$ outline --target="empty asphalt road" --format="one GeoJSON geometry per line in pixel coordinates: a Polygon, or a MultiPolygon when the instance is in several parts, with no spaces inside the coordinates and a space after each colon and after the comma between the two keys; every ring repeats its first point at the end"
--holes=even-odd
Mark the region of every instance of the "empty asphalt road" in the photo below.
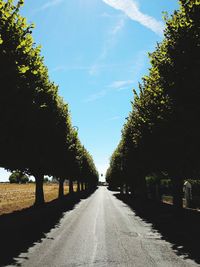
{"type": "Polygon", "coordinates": [[[101,187],[87,199],[82,200],[73,210],[64,213],[60,223],[53,229],[46,236],[40,243],[36,244],[26,253],[21,254],[17,260],[19,265],[28,267],[39,266],[44,267],[79,266],[104,267],[102,266],[116,267],[114,266],[146,267],[167,266],[165,267],[176,266],[184,267],[189,266],[200,266],[191,260],[185,260],[174,252],[171,247],[171,244],[161,239],[160,235],[153,231],[151,224],[146,223],[140,218],[127,206],[115,197],[112,192],[108,191],[106,187],[101,187]]]}

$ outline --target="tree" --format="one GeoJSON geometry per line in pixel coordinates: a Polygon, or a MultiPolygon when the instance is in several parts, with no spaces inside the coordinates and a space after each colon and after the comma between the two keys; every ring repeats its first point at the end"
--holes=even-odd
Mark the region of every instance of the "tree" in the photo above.
{"type": "Polygon", "coordinates": [[[14,171],[9,177],[10,184],[11,183],[18,183],[18,184],[20,183],[25,184],[23,183],[28,183],[29,181],[29,177],[25,174],[20,171],[14,171]]]}
{"type": "Polygon", "coordinates": [[[44,203],[44,198],[43,185],[44,175],[59,175],[58,169],[61,161],[65,165],[64,155],[68,148],[67,138],[70,133],[70,120],[68,107],[58,95],[58,87],[48,79],[48,71],[43,62],[43,58],[40,54],[40,47],[35,46],[32,36],[32,31],[33,25],[28,25],[25,19],[19,13],[20,8],[23,4],[23,1],[19,1],[16,7],[11,0],[6,3],[0,0],[0,18],[1,22],[0,27],[0,77],[1,81],[0,102],[0,116],[2,128],[0,134],[0,143],[1,147],[0,166],[4,167],[12,171],[19,170],[34,176],[36,181],[36,205],[40,205],[44,203]]]}
{"type": "Polygon", "coordinates": [[[163,41],[157,45],[156,50],[150,55],[151,67],[148,76],[143,77],[143,81],[139,87],[140,91],[138,95],[135,93],[134,101],[132,104],[132,110],[124,127],[122,135],[122,151],[128,151],[122,154],[125,159],[123,162],[132,162],[132,166],[128,164],[129,173],[133,172],[133,179],[129,181],[135,188],[140,187],[140,192],[145,191],[145,176],[154,173],[166,172],[172,180],[173,188],[173,198],[174,206],[178,207],[182,207],[182,184],[185,177],[195,178],[200,172],[199,168],[200,164],[198,154],[200,147],[199,134],[200,136],[200,127],[199,123],[200,109],[199,103],[200,99],[199,86],[200,85],[198,72],[200,65],[200,22],[199,18],[200,10],[200,5],[198,0],[190,1],[180,0],[180,10],[176,11],[170,18],[166,16],[166,27],[163,41]]]}

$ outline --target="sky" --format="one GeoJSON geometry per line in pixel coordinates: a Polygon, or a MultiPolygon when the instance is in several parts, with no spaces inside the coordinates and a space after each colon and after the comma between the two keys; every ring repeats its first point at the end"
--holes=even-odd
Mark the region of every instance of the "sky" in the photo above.
{"type": "MultiPolygon", "coordinates": [[[[79,138],[92,156],[100,174],[104,174],[109,165],[109,159],[120,140],[122,128],[131,109],[131,101],[133,101],[133,88],[137,90],[143,76],[148,74],[149,63],[148,52],[154,51],[156,44],[162,41],[164,25],[162,12],[165,11],[171,14],[178,8],[178,1],[172,0],[68,0],[39,0],[35,1],[25,0],[25,4],[20,13],[26,17],[29,23],[34,23],[36,27],[33,31],[33,36],[36,44],[41,46],[45,64],[48,68],[50,79],[59,85],[59,93],[69,105],[73,125],[78,127],[79,138]]],[[[0,169],[0,181],[7,181],[9,173],[0,169]]]]}

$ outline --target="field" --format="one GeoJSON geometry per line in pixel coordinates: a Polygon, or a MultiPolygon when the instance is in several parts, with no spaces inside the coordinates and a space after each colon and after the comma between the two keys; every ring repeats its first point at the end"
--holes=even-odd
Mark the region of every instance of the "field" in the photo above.
{"type": "MultiPolygon", "coordinates": [[[[34,204],[35,194],[35,184],[18,184],[0,183],[0,215],[7,213],[10,213],[14,211],[23,209],[31,206],[34,204]]],[[[58,184],[51,183],[49,184],[44,184],[44,189],[45,201],[48,202],[57,198],[58,194],[58,184]]],[[[66,195],[68,192],[68,185],[64,185],[64,191],[66,195]]]]}
{"type": "MultiPolygon", "coordinates": [[[[163,195],[162,198],[162,200],[164,203],[171,204],[173,203],[173,198],[174,197],[170,196],[163,195]]],[[[183,207],[187,206],[186,205],[186,202],[184,197],[183,199],[183,207]]]]}

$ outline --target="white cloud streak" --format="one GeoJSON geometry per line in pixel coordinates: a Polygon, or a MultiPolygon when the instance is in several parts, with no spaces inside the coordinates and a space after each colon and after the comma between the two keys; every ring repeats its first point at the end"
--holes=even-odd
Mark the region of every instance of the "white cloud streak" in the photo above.
{"type": "Polygon", "coordinates": [[[125,80],[123,81],[115,81],[110,85],[109,86],[109,87],[117,89],[121,89],[119,88],[129,86],[132,84],[133,84],[134,81],[132,80],[125,80]]]}
{"type": "Polygon", "coordinates": [[[109,94],[111,92],[115,91],[119,91],[130,88],[130,86],[133,82],[133,80],[129,80],[125,81],[125,80],[123,81],[115,81],[111,84],[105,87],[106,88],[102,90],[88,96],[88,98],[87,98],[83,101],[87,103],[89,102],[93,102],[99,99],[103,98],[109,94]]]}
{"type": "Polygon", "coordinates": [[[117,25],[113,28],[111,33],[113,34],[111,35],[116,35],[117,33],[121,31],[125,24],[125,22],[124,18],[121,18],[118,23],[119,24],[115,24],[117,25]]]}
{"type": "MultiPolygon", "coordinates": [[[[89,74],[92,75],[97,75],[102,69],[101,67],[102,63],[106,58],[109,53],[113,48],[115,45],[117,41],[117,36],[123,29],[125,25],[125,22],[126,18],[123,14],[123,16],[119,16],[117,22],[111,30],[109,31],[108,36],[103,45],[102,51],[101,51],[99,56],[94,64],[92,65],[90,71],[89,69],[89,74]]],[[[113,16],[112,17],[113,19],[113,16]]]]}
{"type": "Polygon", "coordinates": [[[106,97],[107,91],[106,90],[102,90],[98,92],[90,95],[88,98],[83,101],[87,103],[89,102],[92,102],[104,97],[105,95],[106,97]]]}
{"type": "Polygon", "coordinates": [[[112,7],[123,12],[131,19],[138,22],[142,25],[148,28],[154,32],[159,35],[162,35],[163,33],[164,26],[162,22],[158,21],[154,18],[148,15],[141,12],[136,1],[130,0],[102,0],[103,2],[112,7]]]}
{"type": "Polygon", "coordinates": [[[42,6],[41,6],[40,10],[44,10],[58,5],[60,4],[65,0],[52,0],[46,3],[42,6]]]}
{"type": "Polygon", "coordinates": [[[68,65],[64,66],[66,65],[57,66],[51,69],[50,69],[49,73],[61,72],[72,71],[89,71],[91,70],[91,66],[81,65],[76,65],[70,64],[72,65],[68,65]]]}
{"type": "Polygon", "coordinates": [[[116,116],[112,117],[106,120],[107,122],[114,121],[118,120],[122,118],[121,116],[116,116]]]}

